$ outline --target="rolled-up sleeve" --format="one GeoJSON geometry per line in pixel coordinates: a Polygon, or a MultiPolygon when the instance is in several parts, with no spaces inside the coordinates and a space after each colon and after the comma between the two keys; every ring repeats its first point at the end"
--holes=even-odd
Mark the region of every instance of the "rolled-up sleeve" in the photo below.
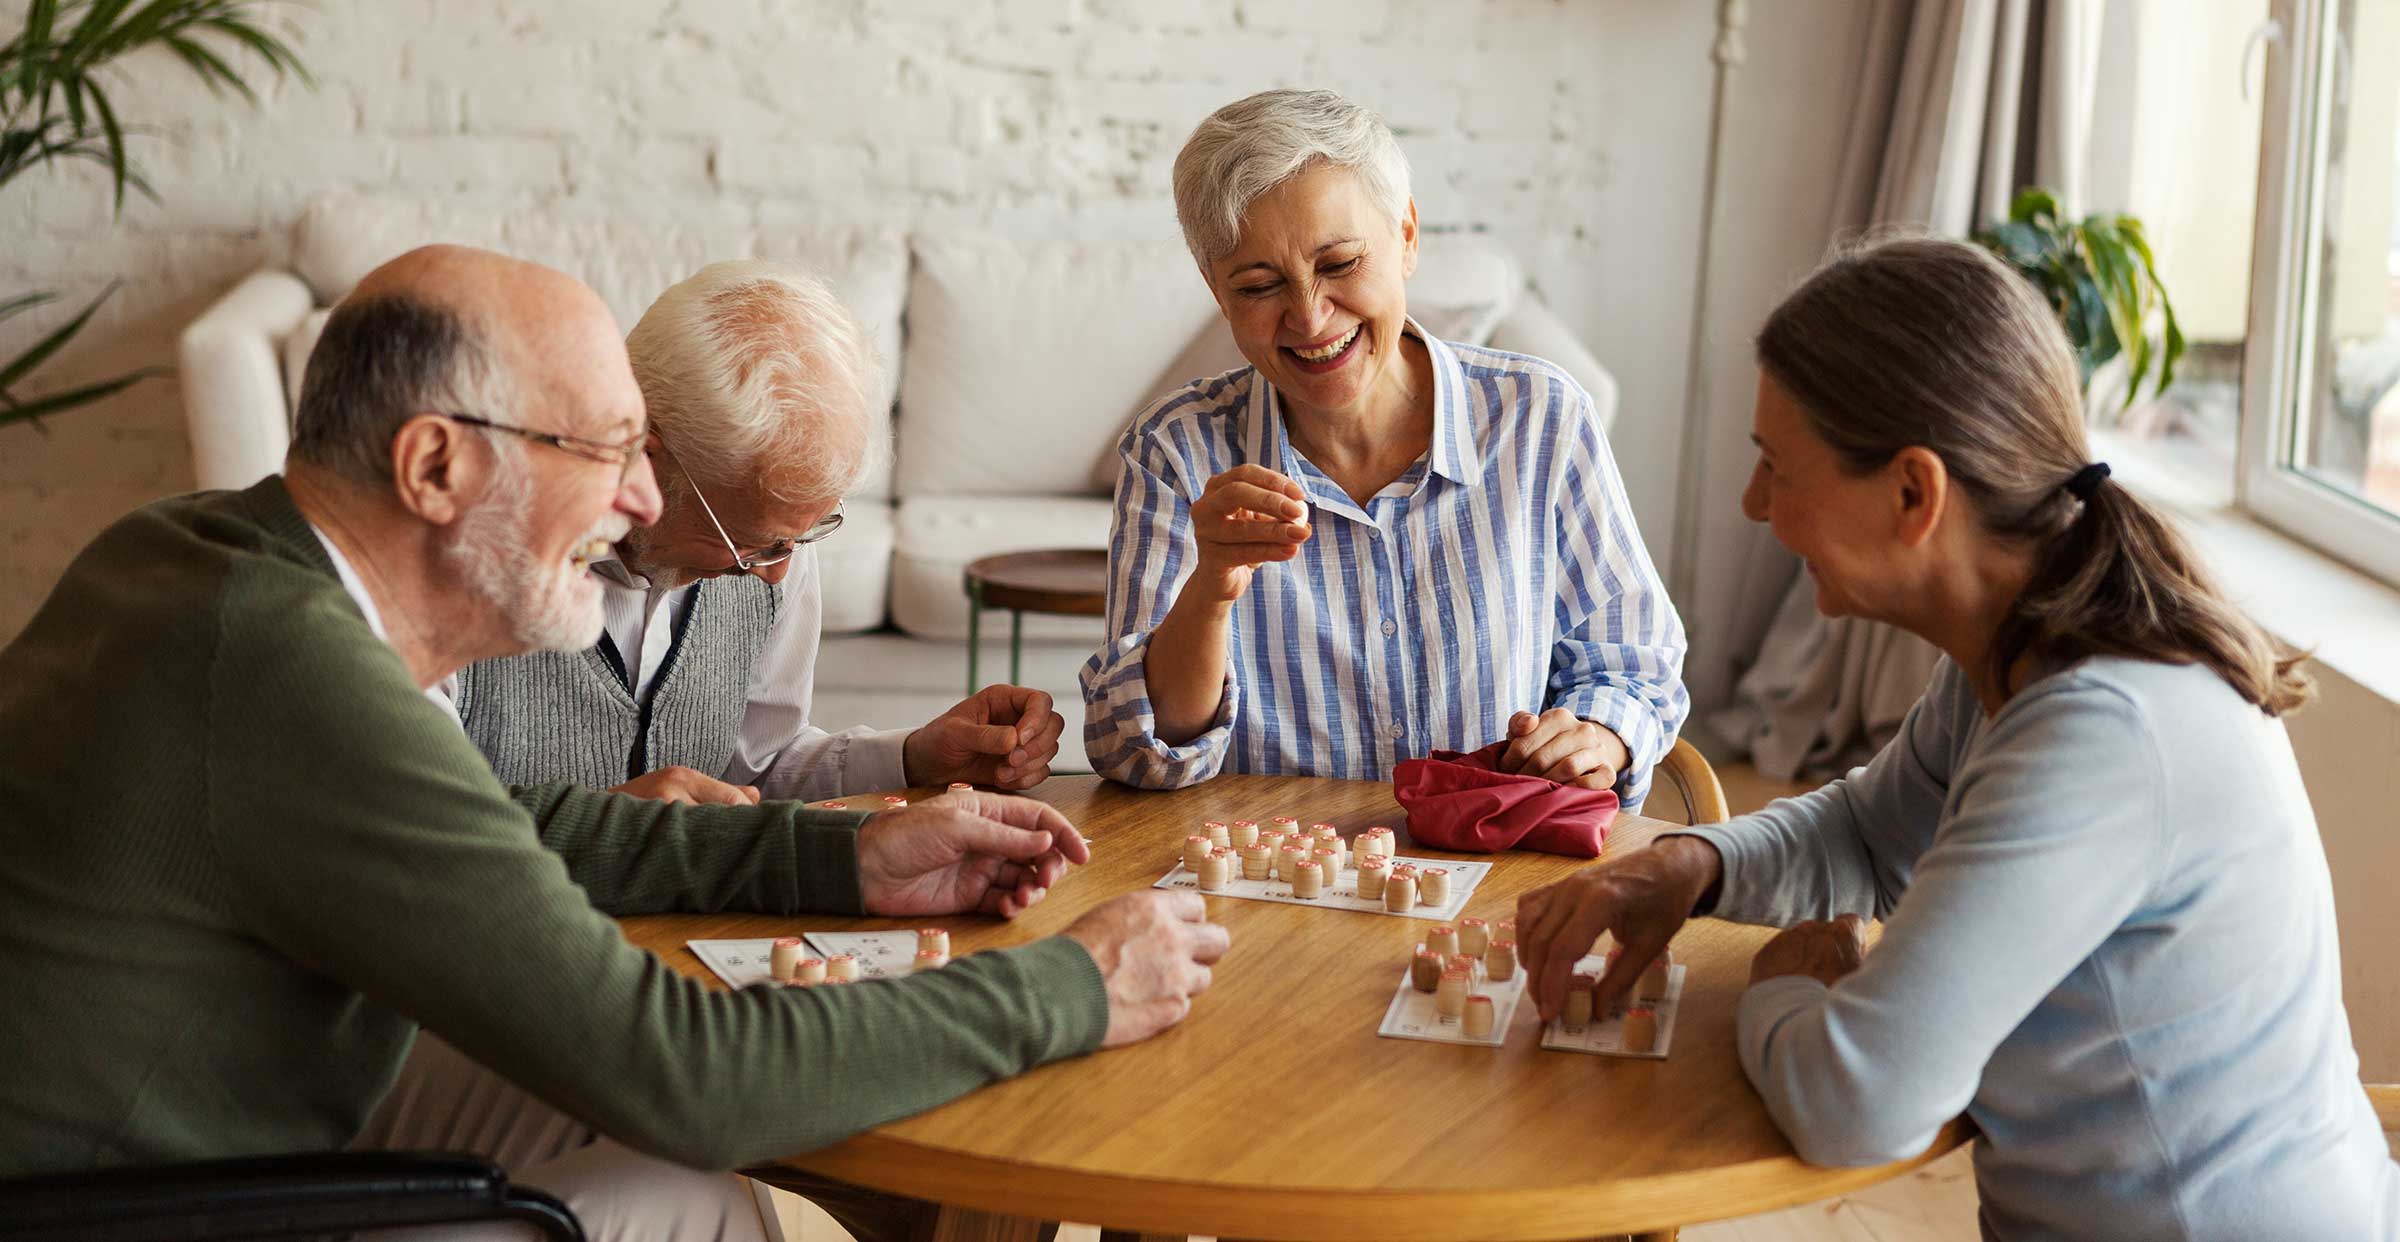
{"type": "Polygon", "coordinates": [[[1638,807],[1646,796],[1654,766],[1664,758],[1688,715],[1690,703],[1681,675],[1686,649],[1685,631],[1640,537],[1624,486],[1588,397],[1582,397],[1584,408],[1573,421],[1558,509],[1560,569],[1555,600],[1557,640],[1553,651],[1547,703],[1608,728],[1624,742],[1632,759],[1615,787],[1627,807],[1638,807]]]}
{"type": "Polygon", "coordinates": [[[1180,746],[1160,739],[1146,677],[1146,662],[1154,630],[1172,606],[1189,572],[1193,555],[1190,504],[1199,487],[1141,433],[1150,419],[1138,418],[1119,447],[1125,460],[1116,491],[1109,558],[1110,582],[1106,600],[1105,643],[1085,664],[1079,676],[1085,705],[1085,749],[1095,773],[1139,787],[1165,789],[1185,787],[1216,775],[1226,762],[1240,705],[1240,691],[1231,667],[1227,668],[1219,711],[1208,729],[1180,746]]]}

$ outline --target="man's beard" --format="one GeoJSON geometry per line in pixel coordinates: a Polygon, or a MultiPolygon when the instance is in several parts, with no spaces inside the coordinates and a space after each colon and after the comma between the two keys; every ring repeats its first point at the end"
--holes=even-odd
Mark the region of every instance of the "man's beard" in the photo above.
{"type": "MultiPolygon", "coordinates": [[[[454,539],[442,550],[476,598],[505,617],[511,638],[525,650],[580,651],[596,643],[605,624],[598,585],[588,580],[581,561],[557,565],[543,564],[528,545],[532,503],[529,486],[500,486],[493,499],[468,511],[459,521],[454,539]]],[[[624,525],[612,515],[585,538],[607,540],[624,525]]]]}

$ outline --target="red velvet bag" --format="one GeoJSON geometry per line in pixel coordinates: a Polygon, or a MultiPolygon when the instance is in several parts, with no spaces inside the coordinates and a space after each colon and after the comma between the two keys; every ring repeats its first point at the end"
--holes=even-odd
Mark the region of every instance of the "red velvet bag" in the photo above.
{"type": "Polygon", "coordinates": [[[1393,778],[1397,801],[1408,814],[1408,832],[1412,841],[1441,850],[1490,853],[1515,848],[1586,858],[1599,856],[1619,805],[1616,792],[1560,784],[1538,776],[1502,773],[1495,764],[1506,743],[1496,743],[1471,753],[1441,751],[1397,764],[1393,778]]]}

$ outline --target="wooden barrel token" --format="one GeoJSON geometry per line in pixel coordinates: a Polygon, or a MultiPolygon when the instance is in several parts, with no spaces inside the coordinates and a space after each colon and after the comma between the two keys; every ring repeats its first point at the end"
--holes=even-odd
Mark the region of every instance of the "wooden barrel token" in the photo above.
{"type": "Polygon", "coordinates": [[[1471,989],[1471,980],[1466,972],[1455,969],[1447,969],[1442,972],[1435,993],[1436,1014],[1442,1019],[1453,1020],[1462,1018],[1471,989]]]}
{"type": "Polygon", "coordinates": [[[1437,924],[1428,930],[1424,943],[1426,948],[1446,958],[1462,952],[1458,929],[1448,924],[1437,924]]]}
{"type": "Polygon", "coordinates": [[[1447,905],[1450,899],[1449,874],[1446,869],[1429,867],[1423,869],[1419,876],[1419,899],[1425,906],[1438,907],[1447,905]]]}
{"type": "Polygon", "coordinates": [[[1517,965],[1516,942],[1512,939],[1492,939],[1483,958],[1487,978],[1496,981],[1505,981],[1514,977],[1517,965]]]}
{"type": "Polygon", "coordinates": [[[1656,1011],[1649,1007],[1636,1007],[1627,1011],[1621,1026],[1621,1046],[1624,1051],[1648,1053],[1655,1050],[1657,1039],[1657,1022],[1656,1011]]]}
{"type": "Polygon", "coordinates": [[[949,957],[947,953],[937,950],[919,950],[915,955],[912,964],[912,973],[942,968],[948,964],[949,957]]]}
{"type": "Polygon", "coordinates": [[[1375,855],[1364,855],[1359,859],[1357,872],[1358,880],[1357,890],[1360,898],[1380,900],[1384,895],[1386,879],[1388,873],[1383,858],[1375,855]]]}
{"type": "Polygon", "coordinates": [[[1386,879],[1383,892],[1385,908],[1388,912],[1407,913],[1416,906],[1416,881],[1414,876],[1394,874],[1386,879]]]}
{"type": "Polygon", "coordinates": [[[803,941],[796,937],[785,937],[774,940],[770,955],[770,973],[772,978],[779,982],[787,982],[792,979],[798,962],[803,955],[803,941]]]}
{"type": "Polygon", "coordinates": [[[1412,987],[1417,991],[1431,993],[1435,991],[1445,967],[1444,959],[1428,949],[1421,947],[1416,950],[1411,963],[1410,979],[1412,987]]]}
{"type": "Polygon", "coordinates": [[[924,928],[917,931],[917,951],[934,950],[946,955],[950,952],[950,937],[947,929],[935,928],[924,928]]]}
{"type": "Polygon", "coordinates": [[[1292,883],[1293,897],[1305,900],[1314,900],[1321,896],[1323,889],[1322,870],[1314,860],[1296,862],[1295,878],[1292,883]]]}
{"type": "Polygon", "coordinates": [[[826,979],[830,982],[842,982],[855,981],[862,977],[862,971],[858,957],[852,953],[842,953],[833,955],[826,960],[826,979]]]}
{"type": "Polygon", "coordinates": [[[1643,972],[1635,991],[1636,998],[1647,1004],[1663,1003],[1668,993],[1670,972],[1674,962],[1671,948],[1662,948],[1658,955],[1643,972]]]}
{"type": "Polygon", "coordinates": [[[793,984],[810,985],[823,982],[827,977],[827,964],[823,959],[812,956],[800,958],[796,963],[792,978],[793,984]]]}
{"type": "Polygon", "coordinates": [[[1570,979],[1562,1017],[1563,1030],[1569,1034],[1582,1034],[1587,1031],[1593,1014],[1593,998],[1589,977],[1577,975],[1570,979]]]}
{"type": "Polygon", "coordinates": [[[1489,928],[1485,919],[1470,917],[1461,920],[1458,925],[1460,950],[1480,958],[1488,948],[1490,941],[1489,928]]]}
{"type": "Polygon", "coordinates": [[[1464,1034],[1469,1038],[1488,1039],[1493,1033],[1495,1022],[1495,1007],[1491,996],[1473,995],[1466,999],[1463,1021],[1464,1034]]]}

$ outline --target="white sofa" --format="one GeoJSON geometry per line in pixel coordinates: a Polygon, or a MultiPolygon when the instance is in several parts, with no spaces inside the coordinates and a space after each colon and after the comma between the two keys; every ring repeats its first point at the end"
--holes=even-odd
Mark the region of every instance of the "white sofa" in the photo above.
{"type": "MultiPolygon", "coordinates": [[[[888,227],[763,227],[746,217],[711,223],[676,219],[633,228],[597,207],[524,214],[449,205],[329,199],[310,204],[293,230],[288,264],[253,273],[186,328],[181,339],[182,384],[199,487],[238,488],[280,469],[300,375],[329,306],[378,263],[417,244],[446,240],[488,246],[562,268],[594,286],[628,327],[658,292],[711,260],[759,255],[798,263],[828,279],[869,327],[887,361],[891,443],[848,504],[844,531],[819,547],[828,593],[814,716],[826,728],[920,724],[965,693],[963,566],[981,555],[1044,547],[1106,547],[1115,443],[1130,415],[1168,387],[1240,364],[1190,257],[1177,242],[1030,241],[955,234],[909,236],[888,227]]],[[[1591,391],[1604,418],[1614,417],[1615,386],[1605,369],[1528,290],[1524,275],[1505,253],[1475,238],[1428,235],[1409,303],[1437,334],[1461,333],[1560,363],[1591,391]]],[[[1099,643],[1100,622],[1087,618],[1027,617],[1024,681],[1051,692],[1069,721],[1060,767],[1082,768],[1077,668],[1099,643]]],[[[1006,679],[1006,616],[992,613],[985,626],[984,681],[1006,679]]]]}

